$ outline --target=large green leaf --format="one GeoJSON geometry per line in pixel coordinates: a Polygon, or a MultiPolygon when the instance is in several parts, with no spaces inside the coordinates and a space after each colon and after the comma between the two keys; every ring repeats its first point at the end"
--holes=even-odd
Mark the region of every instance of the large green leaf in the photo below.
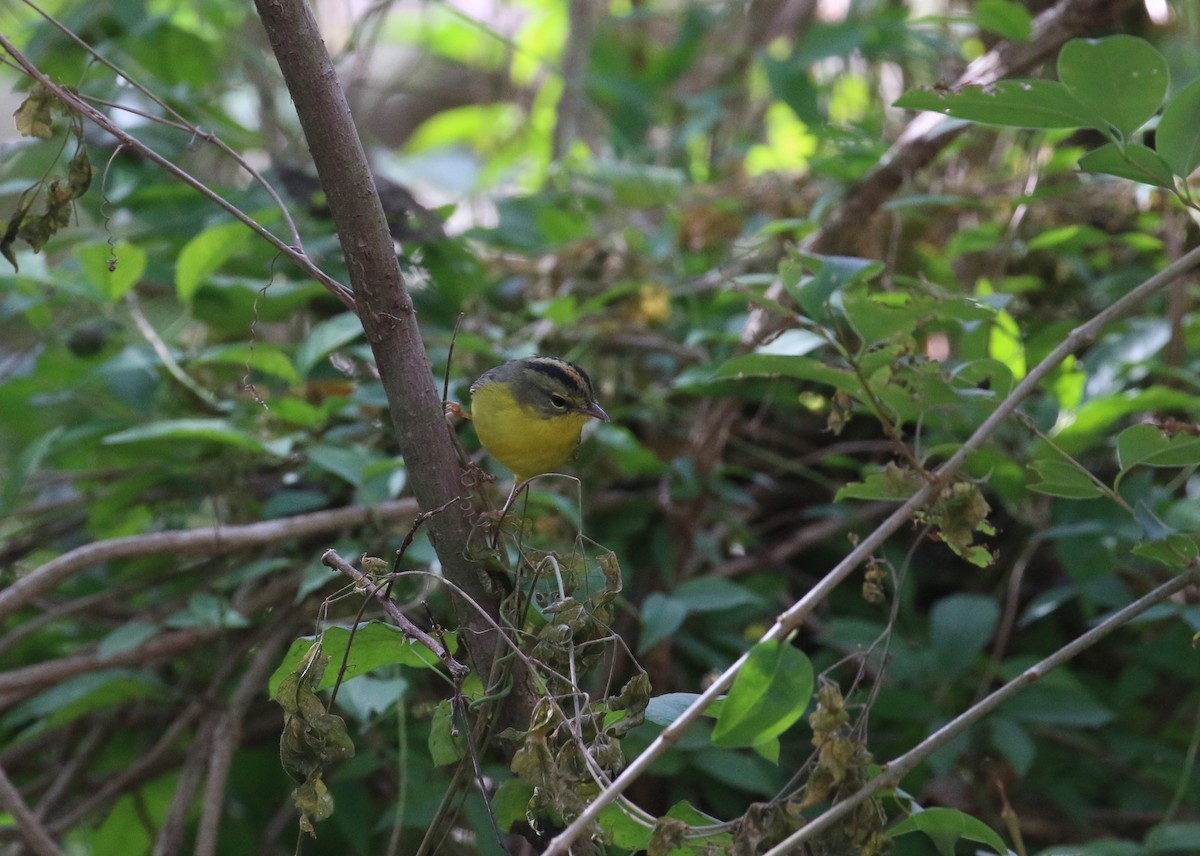
{"type": "MultiPolygon", "coordinates": [[[[396,665],[425,668],[439,668],[439,658],[423,644],[409,638],[399,628],[376,621],[360,624],[351,642],[350,628],[339,626],[329,627],[321,636],[323,654],[330,658],[330,664],[320,682],[313,690],[317,691],[331,688],[338,679],[348,643],[352,645],[342,681],[387,665],[396,665]]],[[[284,678],[297,670],[318,637],[306,636],[293,641],[280,665],[268,680],[269,693],[272,699],[284,678]]],[[[452,653],[455,648],[455,633],[446,633],[446,643],[452,653]]]]}
{"type": "Polygon", "coordinates": [[[721,710],[713,734],[713,743],[718,746],[729,747],[751,746],[780,735],[803,715],[812,693],[814,676],[811,662],[800,650],[785,642],[769,640],[757,644],[740,670],[721,710]]]}
{"type": "Polygon", "coordinates": [[[1099,117],[1079,101],[1062,85],[1052,81],[1032,79],[1003,81],[989,86],[969,86],[956,90],[943,89],[910,91],[895,102],[896,107],[933,111],[951,117],[990,125],[1043,129],[1089,127],[1101,124],[1099,117]]]}
{"type": "Polygon", "coordinates": [[[1117,440],[1118,462],[1123,472],[1139,465],[1154,467],[1180,467],[1200,464],[1200,437],[1189,434],[1168,435],[1160,427],[1150,424],[1137,424],[1122,431],[1117,440]]]}
{"type": "Polygon", "coordinates": [[[147,264],[147,253],[139,246],[122,241],[112,246],[106,243],[95,243],[76,247],[74,253],[80,264],[84,277],[100,295],[111,301],[116,301],[138,283],[145,272],[147,264]]]}
{"type": "Polygon", "coordinates": [[[999,617],[999,609],[993,599],[979,595],[955,594],[939,600],[930,611],[930,648],[940,677],[950,680],[962,673],[982,650],[991,637],[999,617]]]}
{"type": "Polygon", "coordinates": [[[888,833],[892,838],[916,831],[921,832],[928,836],[942,856],[953,856],[956,844],[961,838],[986,845],[1002,856],[1006,856],[1009,851],[1002,838],[993,830],[982,822],[960,810],[948,808],[930,808],[914,814],[892,827],[888,833]]]}
{"type": "Polygon", "coordinates": [[[1130,35],[1115,35],[1099,39],[1073,39],[1065,44],[1059,54],[1057,65],[1059,79],[1075,98],[1127,137],[1153,116],[1163,101],[1169,82],[1168,66],[1162,55],[1145,40],[1130,35]]]}
{"type": "Polygon", "coordinates": [[[1193,81],[1171,99],[1165,107],[1157,128],[1155,138],[1156,150],[1175,175],[1186,179],[1200,164],[1200,78],[1193,81]]]}
{"type": "Polygon", "coordinates": [[[1174,187],[1174,181],[1170,167],[1159,154],[1145,146],[1133,143],[1122,145],[1108,143],[1090,152],[1079,160],[1079,168],[1088,172],[1112,175],[1151,185],[1169,189],[1174,187]]]}
{"type": "Polygon", "coordinates": [[[181,301],[189,302],[207,278],[216,272],[231,258],[242,252],[249,243],[252,236],[248,228],[240,222],[227,222],[206,228],[185,244],[177,257],[175,281],[177,295],[181,301]]]}

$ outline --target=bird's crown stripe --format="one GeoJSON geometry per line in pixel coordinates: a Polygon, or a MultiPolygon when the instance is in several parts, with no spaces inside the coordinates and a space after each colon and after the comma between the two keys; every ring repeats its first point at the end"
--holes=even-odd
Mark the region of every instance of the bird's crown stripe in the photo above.
{"type": "Polygon", "coordinates": [[[543,374],[558,380],[567,386],[585,392],[590,399],[593,394],[590,380],[585,372],[570,362],[556,358],[546,357],[534,357],[527,361],[529,367],[543,374]]]}

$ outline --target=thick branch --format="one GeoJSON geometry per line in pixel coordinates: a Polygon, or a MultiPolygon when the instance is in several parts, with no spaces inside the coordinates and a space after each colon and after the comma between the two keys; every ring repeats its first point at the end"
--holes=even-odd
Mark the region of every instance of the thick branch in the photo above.
{"type": "MultiPolygon", "coordinates": [[[[463,494],[456,451],[444,420],[442,403],[426,357],[411,298],[403,283],[392,239],[349,108],[309,8],[302,0],[256,0],[256,5],[297,111],[341,242],[364,329],[371,344],[413,490],[422,509],[449,508],[429,518],[431,540],[442,563],[445,576],[496,616],[499,602],[475,564],[466,558],[473,513],[469,500],[454,501],[463,494]]],[[[465,631],[463,638],[476,670],[488,676],[501,642],[475,611],[456,599],[458,619],[465,631]]],[[[518,705],[531,703],[520,692],[512,694],[518,705]]]]}

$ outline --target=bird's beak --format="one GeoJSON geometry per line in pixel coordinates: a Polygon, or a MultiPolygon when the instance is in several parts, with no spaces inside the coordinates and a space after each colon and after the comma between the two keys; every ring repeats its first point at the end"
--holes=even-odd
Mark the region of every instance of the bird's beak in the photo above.
{"type": "Polygon", "coordinates": [[[579,412],[581,412],[586,415],[597,419],[603,422],[610,422],[610,417],[599,404],[593,402],[579,412]]]}

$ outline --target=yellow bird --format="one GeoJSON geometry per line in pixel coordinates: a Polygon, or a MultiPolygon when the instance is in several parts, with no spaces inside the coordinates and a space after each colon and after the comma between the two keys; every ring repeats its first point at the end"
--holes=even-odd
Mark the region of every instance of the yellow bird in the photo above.
{"type": "Polygon", "coordinates": [[[591,381],[581,368],[563,359],[545,356],[535,356],[507,362],[484,373],[471,386],[472,418],[479,441],[489,454],[514,473],[518,484],[536,475],[556,471],[568,461],[580,443],[582,427],[591,418],[609,422],[609,417],[596,401],[591,381]]]}

